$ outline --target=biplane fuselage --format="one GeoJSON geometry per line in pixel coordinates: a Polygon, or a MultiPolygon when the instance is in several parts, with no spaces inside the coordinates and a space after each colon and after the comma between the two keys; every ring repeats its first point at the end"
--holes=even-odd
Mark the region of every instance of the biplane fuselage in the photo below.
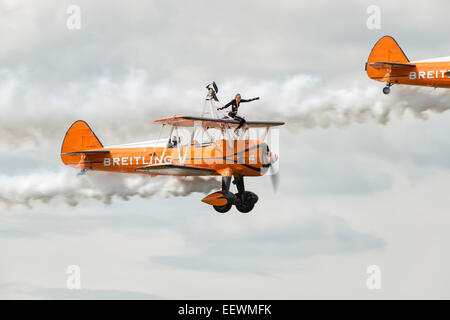
{"type": "Polygon", "coordinates": [[[409,61],[403,51],[394,39],[389,36],[385,36],[378,41],[373,48],[369,56],[366,68],[367,75],[372,79],[387,83],[387,87],[382,91],[386,94],[390,93],[389,87],[395,84],[422,86],[426,86],[438,88],[450,88],[450,57],[438,58],[416,61],[409,61]]]}
{"type": "Polygon", "coordinates": [[[205,145],[197,145],[193,142],[189,145],[166,147],[154,147],[150,145],[146,147],[133,147],[121,146],[90,149],[88,153],[62,153],[61,157],[64,164],[80,169],[142,174],[147,173],[151,175],[161,175],[198,176],[213,175],[230,176],[234,175],[251,176],[259,176],[266,173],[268,161],[267,146],[262,140],[238,140],[230,141],[221,139],[205,145]]]}
{"type": "MultiPolygon", "coordinates": [[[[397,84],[420,86],[426,86],[440,88],[450,88],[450,56],[447,61],[439,61],[439,59],[432,59],[425,61],[410,62],[415,66],[410,67],[396,68],[392,68],[392,70],[386,70],[386,68],[377,70],[370,71],[370,78],[382,82],[397,84]]],[[[369,66],[368,68],[373,68],[369,66]]]]}

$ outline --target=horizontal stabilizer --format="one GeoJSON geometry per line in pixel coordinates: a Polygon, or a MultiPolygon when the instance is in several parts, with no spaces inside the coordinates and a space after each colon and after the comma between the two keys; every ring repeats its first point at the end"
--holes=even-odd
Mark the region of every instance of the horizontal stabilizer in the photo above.
{"type": "Polygon", "coordinates": [[[69,155],[84,154],[88,155],[89,154],[103,154],[110,153],[110,151],[108,150],[88,150],[86,151],[77,151],[65,153],[60,154],[63,155],[69,155]]]}
{"type": "Polygon", "coordinates": [[[402,63],[382,62],[375,62],[373,63],[369,63],[369,66],[375,69],[380,70],[384,69],[397,70],[415,68],[416,66],[417,65],[406,63],[402,63]]]}
{"type": "Polygon", "coordinates": [[[171,164],[155,164],[157,165],[152,165],[136,168],[136,171],[145,172],[164,175],[190,176],[205,176],[212,175],[216,173],[216,171],[211,169],[202,168],[187,166],[171,164]]]}

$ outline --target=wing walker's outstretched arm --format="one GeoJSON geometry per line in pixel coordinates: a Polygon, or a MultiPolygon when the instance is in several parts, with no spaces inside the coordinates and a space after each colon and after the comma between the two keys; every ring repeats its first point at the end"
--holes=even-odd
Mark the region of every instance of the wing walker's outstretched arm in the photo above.
{"type": "MultiPolygon", "coordinates": [[[[227,108],[231,106],[235,106],[236,105],[236,101],[234,98],[233,100],[226,104],[222,107],[217,109],[218,110],[222,110],[227,108]]],[[[240,99],[239,103],[245,102],[249,102],[253,101],[258,100],[261,98],[259,97],[254,97],[256,98],[246,99],[240,99]]]]}
{"type": "Polygon", "coordinates": [[[241,99],[240,102],[249,102],[261,99],[258,97],[254,97],[256,98],[246,99],[241,99]]]}

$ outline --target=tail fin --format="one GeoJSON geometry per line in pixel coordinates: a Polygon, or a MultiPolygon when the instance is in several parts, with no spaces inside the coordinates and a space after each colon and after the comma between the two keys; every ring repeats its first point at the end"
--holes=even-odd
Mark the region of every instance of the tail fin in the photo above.
{"type": "Polygon", "coordinates": [[[103,146],[92,130],[90,128],[86,122],[79,120],[72,124],[65,136],[61,149],[61,154],[69,153],[74,152],[94,150],[103,148],[103,146]]]}
{"type": "Polygon", "coordinates": [[[375,63],[379,63],[383,62],[385,63],[404,64],[409,63],[409,60],[394,38],[390,36],[384,36],[375,44],[369,56],[368,60],[366,64],[366,69],[367,73],[370,78],[377,78],[384,77],[387,72],[373,68],[368,64],[375,63]]]}

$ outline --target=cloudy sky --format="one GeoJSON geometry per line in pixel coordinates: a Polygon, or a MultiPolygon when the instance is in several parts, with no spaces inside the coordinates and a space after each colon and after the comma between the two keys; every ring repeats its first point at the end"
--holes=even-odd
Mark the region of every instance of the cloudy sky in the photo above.
{"type": "Polygon", "coordinates": [[[207,298],[239,299],[360,298],[450,298],[450,233],[450,142],[450,98],[448,90],[394,86],[389,96],[382,95],[383,84],[368,80],[363,67],[372,46],[382,35],[394,35],[411,61],[449,55],[450,43],[443,39],[448,30],[449,1],[283,1],[268,3],[257,1],[50,1],[37,2],[2,0],[0,6],[0,169],[0,298],[53,299],[90,298],[196,299],[207,298]],[[151,139],[159,134],[150,122],[165,115],[202,113],[205,85],[213,79],[220,85],[219,97],[224,103],[238,91],[245,97],[260,96],[262,100],[241,107],[246,118],[286,120],[287,124],[280,130],[280,187],[275,195],[269,187],[270,177],[247,178],[247,188],[258,194],[260,199],[252,214],[217,214],[199,200],[215,186],[215,181],[204,182],[164,179],[130,181],[88,173],[87,178],[96,188],[86,189],[85,181],[75,177],[76,171],[64,168],[59,158],[60,144],[69,125],[80,118],[88,122],[105,145],[151,139]],[[82,290],[68,290],[66,268],[71,265],[80,266],[82,290]],[[371,30],[366,26],[368,6],[376,4],[381,10],[381,30],[371,30]],[[370,264],[381,268],[381,290],[369,290],[366,284],[370,264]],[[81,28],[69,30],[67,24],[69,5],[77,5],[81,11],[81,28]]]}

